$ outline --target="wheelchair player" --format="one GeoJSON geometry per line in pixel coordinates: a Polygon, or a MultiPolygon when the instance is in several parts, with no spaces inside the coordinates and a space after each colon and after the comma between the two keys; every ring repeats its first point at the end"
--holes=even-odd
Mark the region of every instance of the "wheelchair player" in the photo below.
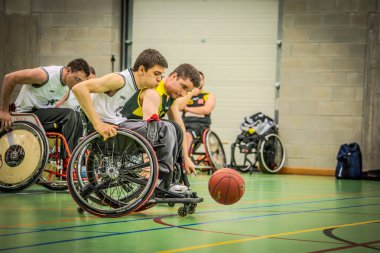
{"type": "MultiPolygon", "coordinates": [[[[60,132],[66,139],[70,150],[74,148],[82,132],[81,128],[82,126],[73,110],[65,108],[54,108],[58,100],[70,89],[78,83],[88,78],[90,71],[88,63],[84,60],[80,58],[71,61],[65,66],[51,66],[20,70],[5,75],[3,83],[1,109],[0,107],[1,135],[4,136],[12,127],[12,119],[8,107],[10,97],[16,85],[23,84],[15,103],[17,113],[33,113],[38,119],[45,131],[60,132]]],[[[26,143],[27,139],[22,140],[24,135],[20,135],[18,139],[12,138],[8,133],[7,137],[8,141],[4,141],[0,155],[3,156],[5,167],[0,176],[0,190],[11,191],[22,190],[24,186],[29,185],[38,178],[38,173],[30,180],[25,184],[20,182],[29,176],[28,174],[14,169],[9,169],[10,167],[22,170],[32,166],[23,165],[23,163],[32,163],[45,158],[39,158],[46,152],[30,152],[25,153],[25,149],[34,143],[26,143]],[[15,173],[11,175],[7,172],[15,173]]],[[[41,132],[37,126],[29,126],[26,122],[19,130],[31,131],[28,140],[39,142],[39,138],[44,138],[44,136],[38,136],[41,132]],[[36,138],[32,137],[33,132],[36,138]]],[[[42,172],[45,163],[41,162],[42,169],[37,168],[38,172],[42,172]]],[[[40,148],[45,151],[47,148],[40,148]]],[[[36,143],[36,147],[41,146],[36,143]]]]}
{"type": "Polygon", "coordinates": [[[194,153],[199,147],[202,142],[205,147],[205,152],[207,155],[203,153],[199,161],[195,161],[196,165],[201,164],[200,160],[207,163],[214,170],[221,168],[225,165],[225,156],[223,147],[218,137],[214,132],[210,131],[211,119],[211,113],[215,107],[216,103],[215,95],[204,90],[205,80],[203,72],[199,71],[200,75],[200,83],[199,88],[196,88],[191,91],[179,101],[178,106],[182,112],[182,116],[186,129],[187,148],[190,155],[194,160],[194,153]]]}
{"type": "Polygon", "coordinates": [[[156,185],[161,198],[165,198],[169,195],[174,197],[173,201],[180,201],[185,204],[194,201],[187,198],[195,195],[183,187],[172,192],[169,188],[173,180],[174,169],[177,168],[177,158],[180,154],[180,148],[184,143],[177,141],[182,137],[181,132],[171,123],[152,116],[158,113],[162,116],[172,107],[173,111],[177,113],[176,119],[180,119],[178,110],[173,104],[175,98],[185,95],[187,91],[193,89],[193,83],[199,83],[199,75],[197,70],[189,64],[183,64],[172,73],[165,80],[161,81],[161,77],[167,67],[167,63],[165,59],[156,49],[146,49],[138,56],[132,69],[127,69],[119,73],[111,73],[99,78],[88,80],[74,87],[73,91],[78,101],[97,133],[92,134],[84,139],[75,150],[69,166],[68,185],[74,199],[84,210],[99,216],[115,216],[132,211],[145,209],[152,206],[144,205],[153,193],[156,185]],[[75,168],[76,164],[83,164],[87,171],[88,178],[84,180],[75,168]],[[136,200],[136,194],[143,194],[142,200],[136,200]],[[155,148],[155,153],[152,157],[151,145],[155,148]],[[116,209],[104,208],[104,204],[116,209]],[[145,138],[151,142],[147,146],[145,138]],[[90,93],[95,93],[91,100],[90,93]],[[162,180],[156,183],[157,177],[162,180]],[[98,136],[103,137],[102,142],[98,136]]]}
{"type": "MultiPolygon", "coordinates": [[[[157,127],[152,135],[156,135],[159,143],[163,144],[158,150],[157,155],[159,159],[160,178],[165,189],[169,189],[173,180],[174,168],[177,158],[180,154],[181,146],[186,148],[186,143],[181,133],[184,132],[184,127],[177,108],[174,102],[176,98],[183,96],[194,87],[194,83],[199,84],[199,73],[191,64],[183,64],[176,68],[168,77],[161,81],[161,77],[168,65],[163,57],[156,57],[159,61],[152,61],[144,65],[143,59],[148,53],[159,54],[156,50],[147,50],[142,53],[142,59],[137,58],[132,70],[126,70],[118,74],[109,74],[99,78],[86,81],[77,86],[73,90],[82,108],[98,133],[106,140],[116,135],[117,126],[136,131],[152,142],[151,135],[147,135],[150,130],[150,124],[146,121],[156,114],[162,117],[168,112],[169,118],[179,125],[180,129],[170,122],[157,119],[157,127]],[[92,103],[89,98],[89,93],[97,93],[93,96],[92,103]],[[106,94],[113,93],[113,98],[106,94]],[[109,108],[111,102],[113,107],[109,108]],[[115,101],[119,98],[119,103],[115,101]]],[[[185,167],[187,174],[194,171],[194,166],[187,156],[187,149],[182,149],[185,160],[185,167]]],[[[188,187],[181,185],[174,185],[172,190],[180,192],[186,191],[188,187]]]]}

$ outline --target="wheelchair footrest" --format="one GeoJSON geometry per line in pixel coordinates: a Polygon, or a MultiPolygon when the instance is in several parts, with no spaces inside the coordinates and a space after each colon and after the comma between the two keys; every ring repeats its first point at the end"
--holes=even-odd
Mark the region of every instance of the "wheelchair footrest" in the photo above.
{"type": "Polygon", "coordinates": [[[197,197],[199,198],[155,198],[151,200],[154,203],[181,203],[185,204],[198,203],[203,202],[203,198],[201,197],[197,197]]]}
{"type": "Polygon", "coordinates": [[[195,169],[212,169],[212,167],[210,166],[201,166],[195,165],[195,169]]]}
{"type": "Polygon", "coordinates": [[[60,185],[67,185],[67,184],[66,180],[58,181],[59,180],[53,181],[43,181],[39,180],[41,181],[37,181],[37,184],[42,185],[49,185],[53,184],[60,185]]]}

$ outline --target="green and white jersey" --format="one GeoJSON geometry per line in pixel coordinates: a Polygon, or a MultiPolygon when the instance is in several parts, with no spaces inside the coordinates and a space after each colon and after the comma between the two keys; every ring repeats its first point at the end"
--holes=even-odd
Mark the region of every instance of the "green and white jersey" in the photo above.
{"type": "Polygon", "coordinates": [[[46,108],[53,108],[55,105],[63,96],[69,89],[62,81],[62,74],[63,66],[50,66],[46,67],[40,67],[45,71],[47,75],[46,81],[42,84],[23,85],[23,86],[15,102],[17,112],[30,112],[37,109],[46,108]]]}
{"type": "Polygon", "coordinates": [[[138,89],[134,79],[133,74],[131,69],[127,69],[119,73],[124,79],[124,86],[118,90],[114,94],[104,93],[98,93],[94,94],[92,100],[95,110],[100,117],[102,121],[118,125],[127,120],[127,118],[120,113],[125,104],[133,95],[138,89]]]}

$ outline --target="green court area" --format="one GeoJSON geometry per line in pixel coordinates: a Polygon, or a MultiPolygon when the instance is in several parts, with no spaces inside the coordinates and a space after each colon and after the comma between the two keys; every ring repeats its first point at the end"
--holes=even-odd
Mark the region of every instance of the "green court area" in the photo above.
{"type": "Polygon", "coordinates": [[[259,173],[243,174],[246,185],[245,196],[235,205],[224,206],[215,202],[208,194],[208,175],[204,174],[190,177],[193,190],[205,199],[198,205],[195,214],[181,217],[177,214],[178,204],[171,208],[166,204],[161,204],[140,213],[135,213],[118,218],[99,218],[86,213],[82,214],[77,213],[77,206],[68,192],[54,192],[37,185],[17,194],[0,193],[0,252],[36,252],[40,253],[102,252],[269,252],[380,252],[380,183],[375,181],[355,180],[337,180],[333,177],[286,175],[270,175],[259,173]]]}

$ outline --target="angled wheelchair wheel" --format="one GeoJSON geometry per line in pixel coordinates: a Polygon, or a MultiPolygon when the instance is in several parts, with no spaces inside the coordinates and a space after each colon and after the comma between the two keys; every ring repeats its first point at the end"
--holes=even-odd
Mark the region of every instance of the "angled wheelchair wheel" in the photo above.
{"type": "Polygon", "coordinates": [[[15,192],[23,190],[32,185],[40,177],[46,163],[48,155],[48,143],[44,132],[37,126],[29,122],[23,121],[17,121],[12,124],[12,130],[7,132],[4,131],[0,133],[0,191],[7,192],[15,192]]]}
{"type": "Polygon", "coordinates": [[[80,142],[73,152],[69,163],[69,167],[67,173],[67,179],[69,190],[73,198],[81,208],[90,213],[102,217],[118,217],[132,212],[144,206],[150,198],[154,191],[158,176],[158,162],[154,151],[148,141],[140,135],[135,132],[124,129],[118,129],[116,136],[104,142],[98,133],[93,133],[80,142]]]}
{"type": "Polygon", "coordinates": [[[274,174],[280,171],[284,165],[285,161],[285,151],[282,140],[278,135],[274,133],[270,133],[261,140],[259,144],[259,154],[258,159],[259,157],[260,168],[262,172],[274,174]]]}
{"type": "Polygon", "coordinates": [[[203,133],[202,140],[205,145],[206,149],[206,153],[209,159],[210,165],[214,171],[225,167],[226,165],[226,157],[222,142],[220,140],[216,133],[210,130],[211,129],[206,129],[203,133]]]}

